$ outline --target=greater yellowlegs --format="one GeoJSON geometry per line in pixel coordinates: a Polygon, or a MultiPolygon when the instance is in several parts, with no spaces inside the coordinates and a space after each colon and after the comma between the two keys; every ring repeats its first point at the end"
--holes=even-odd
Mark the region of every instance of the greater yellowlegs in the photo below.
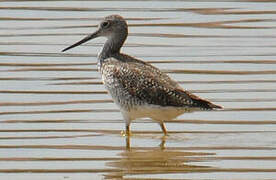
{"type": "Polygon", "coordinates": [[[182,88],[177,82],[173,80],[166,74],[162,72],[157,68],[148,63],[125,54],[121,53],[120,50],[124,43],[128,35],[128,27],[124,18],[118,15],[111,15],[104,18],[100,23],[97,30],[80,41],[64,49],[63,52],[95,38],[102,36],[107,38],[102,50],[98,56],[98,67],[101,74],[104,85],[115,102],[119,107],[126,124],[126,134],[130,135],[130,125],[132,120],[139,118],[148,117],[158,122],[164,133],[166,135],[167,131],[163,121],[169,121],[186,112],[201,110],[210,110],[223,107],[214,104],[207,100],[202,99],[195,95],[190,93],[182,88]]]}

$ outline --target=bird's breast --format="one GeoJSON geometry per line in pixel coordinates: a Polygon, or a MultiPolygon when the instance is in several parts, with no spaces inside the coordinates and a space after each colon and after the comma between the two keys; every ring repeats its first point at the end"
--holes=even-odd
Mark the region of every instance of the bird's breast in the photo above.
{"type": "Polygon", "coordinates": [[[134,96],[133,95],[131,90],[127,84],[127,82],[130,82],[126,73],[123,68],[119,68],[117,67],[119,66],[110,64],[106,65],[104,64],[100,67],[100,71],[102,76],[102,80],[108,92],[117,105],[127,111],[132,108],[132,107],[141,105],[143,102],[134,96]]]}

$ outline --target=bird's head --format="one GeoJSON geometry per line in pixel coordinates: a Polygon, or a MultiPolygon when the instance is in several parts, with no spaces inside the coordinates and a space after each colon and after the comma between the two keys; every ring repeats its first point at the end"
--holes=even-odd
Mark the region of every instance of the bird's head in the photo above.
{"type": "Polygon", "coordinates": [[[126,39],[126,38],[128,34],[128,29],[127,24],[123,17],[122,17],[118,15],[112,15],[105,17],[99,24],[97,30],[93,33],[87,36],[81,40],[74,44],[62,50],[62,52],[66,51],[70,49],[80,45],[92,39],[94,39],[98,37],[106,37],[109,39],[115,37],[126,39]]]}

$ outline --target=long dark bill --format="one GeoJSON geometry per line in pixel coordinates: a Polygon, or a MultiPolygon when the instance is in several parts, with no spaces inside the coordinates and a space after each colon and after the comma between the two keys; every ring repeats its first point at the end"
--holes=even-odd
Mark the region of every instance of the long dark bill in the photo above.
{"type": "Polygon", "coordinates": [[[98,31],[97,31],[92,34],[87,36],[78,42],[62,50],[62,52],[64,52],[70,49],[80,45],[88,41],[97,37],[98,37],[98,31]]]}

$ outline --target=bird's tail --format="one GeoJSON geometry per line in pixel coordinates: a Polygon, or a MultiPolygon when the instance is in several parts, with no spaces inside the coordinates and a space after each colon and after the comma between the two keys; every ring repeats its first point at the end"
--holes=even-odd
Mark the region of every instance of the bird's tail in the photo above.
{"type": "Polygon", "coordinates": [[[210,102],[209,101],[208,106],[211,107],[213,109],[223,109],[223,107],[219,105],[214,104],[210,102]]]}
{"type": "Polygon", "coordinates": [[[190,95],[191,99],[197,104],[197,106],[201,107],[201,108],[209,110],[218,109],[223,109],[223,107],[219,105],[217,105],[205,99],[199,98],[198,96],[191,94],[190,95]]]}

